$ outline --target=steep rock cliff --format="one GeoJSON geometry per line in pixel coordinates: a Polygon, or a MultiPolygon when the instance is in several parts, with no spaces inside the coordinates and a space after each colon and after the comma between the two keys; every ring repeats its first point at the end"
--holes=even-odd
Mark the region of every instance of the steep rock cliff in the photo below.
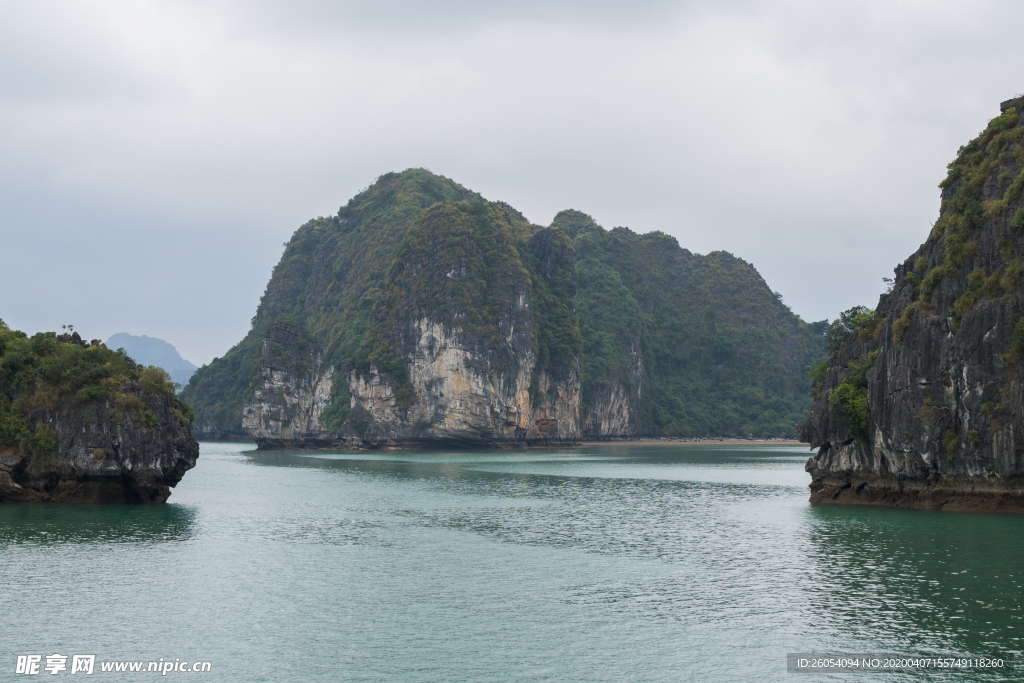
{"type": "Polygon", "coordinates": [[[500,205],[440,203],[425,211],[408,233],[389,272],[382,303],[377,306],[367,337],[355,359],[358,366],[336,380],[312,343],[306,351],[281,338],[284,331],[299,328],[273,323],[265,340],[256,388],[243,410],[243,425],[262,447],[281,445],[352,445],[354,432],[367,444],[404,443],[484,444],[579,438],[578,332],[571,317],[576,277],[572,249],[564,235],[544,228],[525,240],[509,220],[508,210],[500,205]],[[350,416],[338,429],[332,430],[322,415],[334,382],[346,382],[350,416]],[[276,348],[282,361],[272,362],[270,348],[276,348]]]}
{"type": "Polygon", "coordinates": [[[323,411],[330,401],[333,370],[325,365],[322,347],[295,322],[277,321],[270,326],[261,346],[257,379],[253,384],[251,395],[244,405],[242,416],[242,428],[264,446],[282,446],[286,444],[300,447],[325,445],[326,431],[323,425],[323,411]]]}
{"type": "Polygon", "coordinates": [[[830,360],[818,370],[813,390],[816,399],[809,417],[800,424],[801,439],[819,451],[805,466],[812,476],[811,502],[859,503],[932,508],[1024,511],[1024,384],[1021,380],[1021,362],[1024,357],[1024,307],[1021,300],[1024,271],[1024,211],[1021,207],[1024,155],[1023,99],[1002,103],[1002,112],[978,138],[961,148],[942,184],[940,216],[925,243],[895,271],[894,286],[874,311],[851,311],[840,322],[847,338],[837,337],[830,360]]]}
{"type": "Polygon", "coordinates": [[[154,367],[139,367],[130,358],[111,352],[96,340],[91,344],[83,343],[77,335],[38,334],[31,339],[0,324],[0,502],[163,503],[187,470],[195,466],[199,449],[191,431],[189,408],[174,396],[173,385],[164,371],[154,367]]]}

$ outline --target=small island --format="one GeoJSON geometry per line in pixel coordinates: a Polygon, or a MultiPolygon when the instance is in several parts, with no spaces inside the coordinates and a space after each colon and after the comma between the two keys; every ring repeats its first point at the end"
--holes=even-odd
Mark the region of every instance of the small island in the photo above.
{"type": "Polygon", "coordinates": [[[138,365],[123,352],[111,350],[98,340],[86,342],[73,329],[59,335],[51,331],[30,336],[11,329],[0,319],[0,502],[121,503],[163,503],[187,470],[195,466],[200,450],[192,434],[192,410],[175,395],[175,386],[162,368],[138,365]]]}

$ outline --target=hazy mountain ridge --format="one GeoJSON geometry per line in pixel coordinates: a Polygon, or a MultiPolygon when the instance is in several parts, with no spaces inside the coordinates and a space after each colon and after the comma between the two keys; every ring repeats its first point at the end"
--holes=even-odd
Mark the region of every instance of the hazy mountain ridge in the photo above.
{"type": "Polygon", "coordinates": [[[160,367],[167,371],[173,382],[186,386],[192,375],[198,367],[182,357],[173,345],[161,339],[144,335],[133,335],[123,332],[112,335],[106,342],[106,346],[112,349],[124,348],[127,354],[139,363],[160,367]]]}
{"type": "Polygon", "coordinates": [[[574,438],[641,435],[789,435],[808,407],[806,370],[821,350],[823,326],[804,323],[779,301],[751,265],[724,252],[695,256],[663,233],[636,234],[626,228],[606,230],[580,211],[562,211],[548,228],[532,225],[508,204],[488,201],[452,181],[419,168],[383,176],[332,216],[309,221],[294,234],[271,278],[248,335],[224,356],[199,369],[183,393],[197,411],[197,434],[221,438],[253,436],[265,443],[352,446],[392,442],[517,442],[544,437],[574,438]]]}

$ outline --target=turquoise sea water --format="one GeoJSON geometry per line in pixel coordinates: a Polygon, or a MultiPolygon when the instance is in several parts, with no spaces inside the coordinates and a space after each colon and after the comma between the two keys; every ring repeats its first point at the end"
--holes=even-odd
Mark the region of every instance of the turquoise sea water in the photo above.
{"type": "Polygon", "coordinates": [[[1013,680],[1015,676],[937,672],[918,674],[786,674],[786,653],[812,651],[917,655],[975,654],[1020,657],[1024,647],[1024,517],[809,505],[804,448],[660,446],[487,453],[361,453],[255,452],[247,445],[203,443],[198,467],[188,473],[165,507],[0,505],[0,680],[34,680],[14,673],[19,654],[96,654],[96,672],[88,680],[153,680],[155,673],[101,673],[100,661],[210,661],[209,674],[170,672],[168,678],[238,681],[621,681],[1013,680]]]}

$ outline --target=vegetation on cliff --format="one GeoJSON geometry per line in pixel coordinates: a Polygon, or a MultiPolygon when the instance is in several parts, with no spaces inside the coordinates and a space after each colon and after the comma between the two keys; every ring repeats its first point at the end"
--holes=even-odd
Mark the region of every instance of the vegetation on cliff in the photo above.
{"type": "Polygon", "coordinates": [[[87,344],[73,331],[59,335],[53,332],[37,333],[30,338],[23,332],[12,330],[0,319],[0,448],[12,449],[32,454],[42,454],[52,451],[55,445],[55,434],[49,423],[38,419],[39,413],[83,406],[108,398],[113,404],[115,421],[129,415],[144,424],[154,427],[157,418],[134,392],[123,389],[137,382],[146,395],[154,393],[171,398],[178,418],[191,420],[195,417],[188,405],[173,398],[175,386],[165,371],[158,367],[138,365],[121,351],[110,350],[97,339],[87,344]]]}
{"type": "MultiPolygon", "coordinates": [[[[901,344],[916,313],[926,316],[947,313],[953,316],[955,332],[964,317],[982,300],[999,301],[1013,310],[1020,299],[1018,290],[1024,279],[1024,259],[1020,254],[1019,242],[1024,233],[1024,208],[1020,207],[1024,181],[1024,127],[1018,110],[1024,102],[1010,101],[999,116],[992,119],[978,137],[958,149],[957,157],[947,165],[947,175],[939,185],[943,192],[939,217],[924,244],[897,272],[896,287],[912,292],[912,302],[898,311],[891,310],[892,292],[885,294],[876,311],[860,305],[844,312],[828,329],[826,349],[833,358],[855,332],[860,340],[877,339],[886,316],[892,317],[891,327],[895,341],[901,344]],[[936,309],[938,288],[945,282],[957,294],[943,310],[936,309]]],[[[1007,360],[1017,359],[1011,347],[1007,360]]]]}
{"type": "Polygon", "coordinates": [[[400,409],[412,400],[406,354],[419,336],[412,323],[426,318],[458,332],[467,348],[476,348],[498,369],[515,364],[512,331],[529,329],[536,365],[530,393],[535,405],[544,400],[541,372],[559,380],[580,372],[584,415],[616,386],[633,396],[633,421],[639,431],[650,434],[792,434],[794,423],[807,409],[807,371],[823,346],[824,325],[804,323],[781,302],[751,265],[722,251],[704,256],[690,254],[664,233],[637,234],[625,228],[606,230],[580,211],[563,211],[548,228],[532,225],[508,204],[489,201],[455,183],[420,168],[384,176],[341,208],[337,216],[309,221],[294,234],[271,278],[247,337],[223,357],[200,369],[182,394],[196,406],[199,434],[241,434],[241,407],[258,374],[260,345],[270,324],[281,319],[295,321],[322,345],[327,363],[337,370],[324,420],[335,429],[349,418],[350,389],[345,379],[352,368],[364,377],[374,365],[393,387],[400,409]],[[530,311],[517,313],[520,297],[530,311]]]}
{"type": "Polygon", "coordinates": [[[412,399],[404,357],[418,340],[418,329],[405,329],[409,321],[429,319],[459,333],[466,344],[493,358],[500,369],[511,372],[522,349],[514,349],[508,340],[516,328],[532,330],[531,349],[537,361],[531,390],[536,402],[545,391],[535,383],[538,375],[545,370],[560,378],[569,374],[583,347],[577,317],[571,305],[576,293],[576,276],[569,239],[556,229],[539,229],[524,222],[518,214],[504,205],[480,201],[440,202],[421,213],[404,238],[387,276],[384,295],[373,309],[372,324],[355,357],[355,366],[365,374],[373,363],[393,384],[401,408],[412,399]],[[526,300],[530,302],[530,314],[524,313],[526,300]]]}
{"type": "MultiPolygon", "coordinates": [[[[504,305],[512,299],[517,283],[525,284],[527,276],[517,243],[519,238],[506,210],[499,206],[479,201],[466,202],[440,202],[423,211],[407,232],[387,276],[383,296],[375,307],[371,326],[356,355],[356,367],[366,374],[373,363],[392,381],[401,408],[413,399],[404,360],[404,349],[415,345],[416,339],[403,339],[402,332],[407,321],[425,318],[470,335],[473,341],[505,356],[509,355],[501,325],[504,305]]],[[[512,363],[512,359],[505,357],[502,362],[512,363]]]]}
{"type": "MultiPolygon", "coordinates": [[[[1024,232],[1024,210],[1018,206],[1024,184],[1024,176],[1018,172],[1024,163],[1024,127],[1020,126],[1018,108],[1010,105],[1000,116],[993,119],[979,136],[959,149],[956,158],[947,167],[947,177],[939,184],[944,193],[939,216],[925,245],[941,249],[941,259],[929,259],[922,255],[915,260],[914,269],[904,278],[918,293],[916,309],[926,313],[930,310],[933,292],[943,280],[966,278],[966,286],[950,308],[958,322],[982,299],[994,299],[1016,290],[1024,273],[1024,261],[1017,252],[1014,237],[1024,232]],[[980,230],[987,221],[995,221],[1009,228],[1009,234],[999,238],[992,253],[996,258],[985,264],[974,265],[981,253],[980,230]]],[[[908,307],[901,316],[909,322],[914,310],[908,307]]]]}
{"type": "Polygon", "coordinates": [[[607,231],[579,211],[562,211],[552,223],[573,237],[579,272],[579,313],[583,339],[584,409],[593,405],[597,397],[616,382],[632,390],[637,380],[629,358],[642,361],[644,372],[638,419],[647,434],[789,435],[810,404],[806,395],[808,371],[821,354],[825,323],[807,324],[785,306],[750,264],[723,251],[701,256],[680,248],[675,239],[659,231],[640,235],[622,227],[607,231]]]}

